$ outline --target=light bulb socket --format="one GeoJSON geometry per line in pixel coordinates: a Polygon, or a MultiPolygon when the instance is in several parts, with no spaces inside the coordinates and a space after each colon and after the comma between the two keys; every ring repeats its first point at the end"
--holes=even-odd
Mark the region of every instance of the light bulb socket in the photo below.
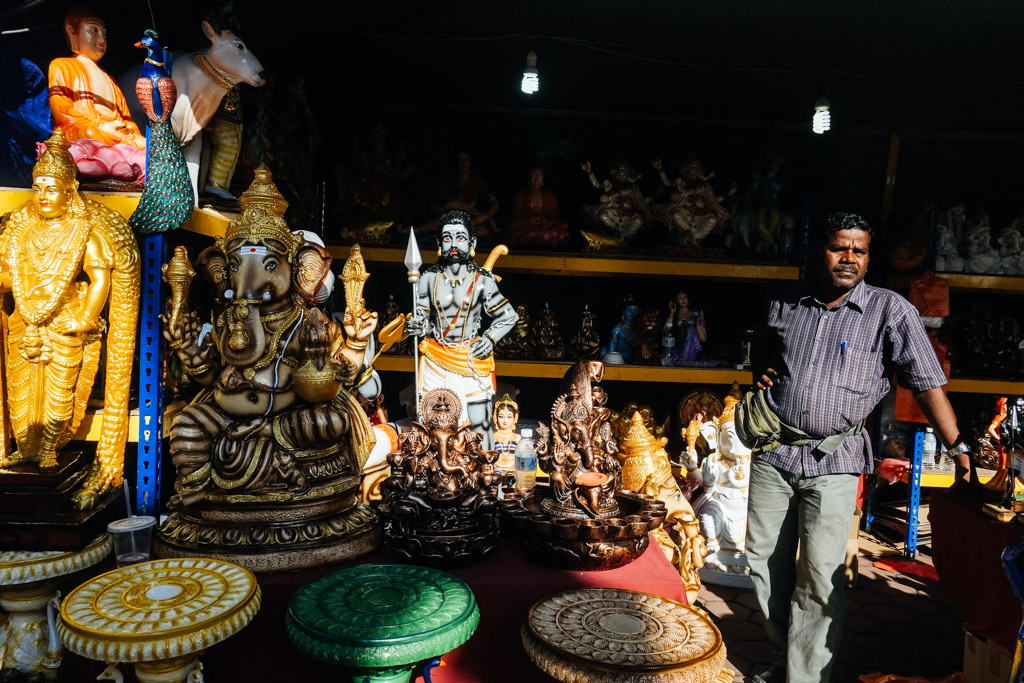
{"type": "Polygon", "coordinates": [[[830,102],[828,98],[824,96],[819,96],[815,102],[814,107],[814,111],[828,111],[830,108],[830,102]]]}

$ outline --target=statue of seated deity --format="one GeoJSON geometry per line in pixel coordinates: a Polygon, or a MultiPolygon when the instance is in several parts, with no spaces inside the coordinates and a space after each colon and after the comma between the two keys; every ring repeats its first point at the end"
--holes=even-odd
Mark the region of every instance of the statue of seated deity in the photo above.
{"type": "Polygon", "coordinates": [[[537,326],[537,345],[540,360],[555,360],[562,359],[565,355],[565,345],[558,328],[558,323],[548,303],[543,306],[537,326]]]}
{"type": "Polygon", "coordinates": [[[653,210],[654,218],[668,226],[675,242],[682,246],[697,245],[728,219],[728,213],[720,203],[708,181],[714,174],[706,171],[697,157],[691,153],[684,157],[679,177],[671,181],[664,170],[660,159],[655,159],[652,163],[664,185],[673,190],[668,204],[656,206],[653,210]]]}
{"type": "Polygon", "coordinates": [[[65,16],[63,26],[66,40],[74,56],[54,59],[49,66],[49,99],[55,125],[62,129],[70,144],[69,149],[82,177],[89,180],[103,180],[108,178],[129,183],[141,183],[146,163],[146,138],[131,118],[126,100],[116,81],[97,65],[107,49],[107,35],[104,20],[80,6],[72,10],[65,16]]]}
{"type": "MultiPolygon", "coordinates": [[[[473,223],[476,235],[484,237],[494,235],[499,232],[494,217],[499,207],[497,196],[493,193],[485,181],[472,170],[472,156],[465,150],[456,153],[456,173],[442,181],[439,194],[433,209],[437,216],[449,211],[462,211],[468,213],[473,223]]],[[[432,232],[438,230],[438,218],[434,218],[416,232],[432,232]]]]}
{"type": "Polygon", "coordinates": [[[964,231],[965,215],[966,209],[963,204],[957,204],[941,214],[936,223],[937,235],[937,241],[935,249],[935,270],[939,272],[961,272],[964,268],[964,259],[960,249],[961,237],[964,231]]]}
{"type": "Polygon", "coordinates": [[[538,427],[537,455],[540,469],[549,475],[551,497],[543,500],[542,509],[551,516],[578,518],[602,518],[616,516],[620,510],[613,494],[621,485],[621,466],[617,457],[618,445],[613,436],[610,410],[605,405],[608,396],[597,383],[603,375],[603,364],[596,360],[574,364],[563,380],[563,394],[553,403],[550,429],[542,423],[538,427]]]}
{"type": "Polygon", "coordinates": [[[394,550],[408,557],[440,563],[464,563],[478,558],[495,546],[498,535],[497,499],[500,474],[494,469],[499,451],[483,449],[483,436],[466,425],[460,427],[461,399],[451,389],[437,388],[424,393],[418,413],[421,419],[400,437],[399,449],[388,456],[392,474],[382,485],[383,501],[378,510],[383,519],[388,543],[394,550]]]}
{"type": "Polygon", "coordinates": [[[400,229],[406,229],[405,207],[401,191],[400,182],[411,174],[416,165],[407,160],[402,142],[392,143],[388,129],[379,122],[373,125],[365,135],[356,140],[350,165],[342,171],[339,193],[343,201],[341,238],[364,243],[382,244],[388,242],[388,230],[397,224],[400,229]]]}
{"type": "Polygon", "coordinates": [[[624,300],[624,305],[621,319],[613,328],[607,345],[600,348],[601,361],[607,364],[622,364],[627,363],[631,360],[636,339],[636,334],[633,328],[633,322],[638,313],[638,307],[630,294],[624,300]]]}
{"type": "Polygon", "coordinates": [[[1001,268],[1001,272],[1006,275],[1019,275],[1024,274],[1024,242],[1018,227],[1020,218],[1001,230],[996,240],[999,249],[1001,268]]]}
{"type": "Polygon", "coordinates": [[[499,358],[506,360],[520,360],[535,359],[537,352],[537,329],[532,323],[528,308],[525,303],[520,303],[515,308],[518,318],[512,330],[499,340],[495,348],[495,355],[499,358]]]}
{"type": "Polygon", "coordinates": [[[10,213],[0,234],[0,292],[9,292],[11,311],[6,318],[4,397],[18,451],[8,455],[6,438],[0,446],[0,468],[33,466],[52,473],[67,464],[59,453],[76,432],[84,416],[105,341],[106,357],[102,428],[93,464],[71,499],[76,508],[94,508],[99,498],[122,483],[124,451],[128,427],[128,399],[137,321],[140,280],[140,253],[128,222],[116,212],[79,194],[75,168],[63,132],[58,129],[46,142],[46,149],[33,168],[33,198],[10,213]],[[108,322],[100,316],[107,309],[108,322]]]}
{"type": "Polygon", "coordinates": [[[745,553],[745,546],[751,451],[742,444],[736,432],[734,410],[740,399],[739,386],[735,384],[725,400],[725,408],[717,421],[710,421],[702,425],[702,434],[715,424],[715,436],[706,440],[711,447],[700,468],[701,478],[704,488],[703,493],[692,503],[707,541],[707,555],[700,573],[703,580],[710,584],[738,586],[751,586],[750,570],[745,553]]]}
{"type": "MultiPolygon", "coordinates": [[[[353,246],[340,278],[345,284],[345,310],[342,327],[327,318],[314,306],[331,284],[331,256],[322,246],[291,230],[283,217],[287,204],[275,186],[266,165],[258,167],[253,183],[239,200],[242,214],[228,224],[225,235],[201,253],[194,266],[211,284],[217,296],[211,324],[201,324],[196,313],[186,309],[187,298],[178,291],[164,317],[164,336],[191,378],[207,389],[178,414],[170,428],[170,456],[177,472],[169,517],[160,530],[158,553],[163,556],[220,556],[264,572],[309,568],[370,552],[380,541],[376,516],[357,500],[360,472],[376,442],[366,413],[350,391],[367,372],[365,353],[378,323],[377,314],[365,310],[362,291],[367,275],[359,247],[353,246]]],[[[174,288],[188,285],[169,274],[186,270],[187,258],[185,264],[169,263],[165,276],[174,288]]]]}
{"type": "Polygon", "coordinates": [[[1001,258],[998,250],[992,247],[989,218],[986,212],[982,211],[967,223],[966,242],[967,257],[965,263],[965,271],[971,273],[980,273],[997,274],[1001,272],[1001,258]]]}
{"type": "Polygon", "coordinates": [[[512,246],[518,244],[540,248],[564,248],[569,242],[569,228],[561,219],[556,198],[552,192],[543,188],[545,172],[542,166],[534,166],[529,169],[528,186],[519,192],[515,197],[512,209],[512,219],[505,234],[505,241],[512,246]]]}
{"type": "Polygon", "coordinates": [[[629,245],[652,217],[650,208],[637,183],[640,177],[627,162],[621,161],[612,166],[608,179],[601,181],[595,175],[589,162],[585,161],[580,165],[593,187],[602,192],[598,204],[581,206],[583,218],[595,229],[581,231],[590,251],[615,251],[629,245]]]}

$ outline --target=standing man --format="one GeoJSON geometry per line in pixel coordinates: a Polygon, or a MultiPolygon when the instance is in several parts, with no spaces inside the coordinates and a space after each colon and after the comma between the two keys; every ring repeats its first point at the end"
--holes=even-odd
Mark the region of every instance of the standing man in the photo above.
{"type": "Polygon", "coordinates": [[[474,261],[476,241],[473,222],[469,214],[463,211],[448,211],[439,218],[437,262],[425,271],[418,284],[415,310],[405,327],[411,336],[425,337],[420,344],[419,395],[434,388],[445,387],[455,391],[462,404],[462,420],[484,436],[484,448],[490,449],[492,442],[492,404],[495,388],[493,349],[498,341],[512,329],[518,319],[517,313],[498,289],[496,279],[489,270],[498,252],[494,251],[482,269],[474,261]],[[490,326],[481,333],[485,311],[490,319],[490,326]]]}
{"type": "Polygon", "coordinates": [[[894,370],[901,384],[911,390],[931,426],[956,459],[956,480],[968,478],[970,450],[959,436],[956,418],[942,388],[946,380],[914,306],[898,294],[863,283],[868,264],[871,228],[862,216],[836,212],[827,217],[816,270],[810,288],[771,302],[754,362],[757,391],[749,393],[737,411],[737,427],[745,444],[753,450],[746,546],[756,593],[770,639],[782,650],[775,664],[752,679],[758,683],[826,683],[840,644],[844,609],[844,555],[857,497],[859,475],[873,471],[873,456],[863,423],[890,388],[894,370]]]}

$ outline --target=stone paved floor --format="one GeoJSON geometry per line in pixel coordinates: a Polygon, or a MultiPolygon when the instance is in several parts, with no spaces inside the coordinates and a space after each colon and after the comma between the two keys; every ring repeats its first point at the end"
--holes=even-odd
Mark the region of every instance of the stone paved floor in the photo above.
{"type": "MultiPolygon", "coordinates": [[[[875,568],[873,562],[880,559],[903,559],[898,550],[860,532],[859,576],[855,587],[847,589],[847,614],[838,662],[832,673],[832,681],[855,683],[860,675],[875,672],[932,677],[948,675],[961,669],[963,658],[963,617],[937,581],[875,568]]],[[[736,682],[748,680],[751,674],[761,670],[772,661],[772,647],[764,634],[753,590],[704,585],[697,601],[710,615],[722,633],[736,682]]],[[[930,563],[927,554],[919,553],[919,561],[930,563]]]]}

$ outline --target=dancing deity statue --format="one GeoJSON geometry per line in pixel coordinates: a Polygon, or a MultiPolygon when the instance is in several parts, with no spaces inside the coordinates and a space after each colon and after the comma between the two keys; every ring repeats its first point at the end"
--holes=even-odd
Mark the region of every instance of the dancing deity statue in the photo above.
{"type": "Polygon", "coordinates": [[[91,508],[98,498],[121,483],[128,426],[128,398],[137,319],[140,278],[139,251],[128,222],[116,212],[79,194],[76,172],[64,134],[58,129],[46,143],[46,149],[33,168],[33,198],[10,213],[0,237],[0,291],[12,293],[13,310],[7,318],[5,398],[18,450],[5,458],[0,451],[0,468],[33,461],[42,470],[58,468],[58,452],[71,439],[81,423],[97,371],[107,323],[100,314],[110,302],[102,430],[95,457],[87,478],[72,499],[78,508],[91,508]]]}
{"type": "Polygon", "coordinates": [[[735,384],[724,400],[725,407],[719,419],[703,423],[701,433],[711,437],[706,439],[711,447],[700,468],[704,491],[693,504],[707,543],[708,552],[701,573],[703,580],[711,584],[739,586],[750,586],[749,567],[745,553],[745,545],[751,452],[739,440],[735,426],[734,409],[740,398],[739,386],[735,384]],[[713,437],[706,433],[712,425],[716,426],[713,437]]]}
{"type": "Polygon", "coordinates": [[[640,177],[627,162],[622,161],[614,165],[609,174],[610,179],[599,181],[592,169],[590,163],[585,161],[580,165],[594,188],[602,191],[598,205],[586,205],[582,207],[583,217],[595,227],[597,231],[581,231],[590,250],[598,251],[617,250],[631,243],[650,218],[651,214],[648,204],[637,183],[640,177]]]}
{"type": "Polygon", "coordinates": [[[728,219],[728,213],[720,203],[708,181],[714,174],[706,171],[697,157],[691,153],[684,158],[679,177],[671,181],[664,170],[660,159],[653,160],[652,164],[659,174],[659,178],[665,186],[673,189],[669,204],[655,207],[654,212],[656,218],[668,226],[676,243],[685,246],[698,244],[728,219]]]}
{"type": "Polygon", "coordinates": [[[229,223],[224,236],[200,254],[194,266],[211,284],[218,297],[211,324],[201,325],[196,313],[173,301],[187,302],[187,279],[173,277],[188,265],[172,262],[165,273],[173,292],[172,306],[164,318],[164,336],[193,380],[207,388],[176,417],[170,429],[170,455],[176,469],[175,494],[168,505],[172,513],[159,532],[162,556],[217,555],[265,572],[307,568],[368,552],[380,541],[376,516],[357,500],[361,470],[376,442],[369,418],[349,390],[373,373],[364,356],[379,319],[364,308],[362,291],[367,275],[358,246],[353,246],[340,278],[346,286],[343,326],[327,319],[314,305],[332,287],[331,256],[322,246],[291,230],[283,218],[287,203],[275,187],[267,166],[258,167],[254,181],[239,200],[243,213],[229,223]]]}
{"type": "Polygon", "coordinates": [[[497,280],[490,270],[499,255],[508,251],[502,244],[495,248],[481,268],[474,260],[476,241],[473,219],[465,211],[448,211],[440,217],[437,238],[439,259],[420,276],[416,289],[415,309],[405,326],[410,335],[425,338],[419,343],[420,361],[418,371],[420,395],[434,388],[451,388],[461,400],[461,420],[483,436],[485,449],[492,445],[492,406],[495,384],[493,351],[495,346],[516,324],[519,315],[497,287],[497,280]],[[490,317],[490,325],[483,330],[484,313],[490,317]]]}
{"type": "Polygon", "coordinates": [[[127,182],[140,182],[145,168],[146,138],[132,120],[125,97],[117,83],[96,63],[104,56],[107,46],[107,33],[104,21],[92,12],[80,7],[71,10],[64,18],[63,26],[66,40],[74,56],[54,59],[49,66],[49,99],[55,125],[63,130],[70,145],[70,152],[83,176],[101,179],[108,177],[127,182]]]}
{"type": "Polygon", "coordinates": [[[479,558],[494,546],[498,537],[497,501],[499,476],[494,467],[499,452],[482,448],[482,435],[465,425],[460,426],[460,399],[451,389],[439,388],[425,392],[419,410],[419,420],[412,423],[411,430],[402,434],[398,450],[390,454],[391,475],[382,485],[383,501],[379,511],[384,521],[388,545],[405,556],[436,563],[465,563],[479,558]]]}

